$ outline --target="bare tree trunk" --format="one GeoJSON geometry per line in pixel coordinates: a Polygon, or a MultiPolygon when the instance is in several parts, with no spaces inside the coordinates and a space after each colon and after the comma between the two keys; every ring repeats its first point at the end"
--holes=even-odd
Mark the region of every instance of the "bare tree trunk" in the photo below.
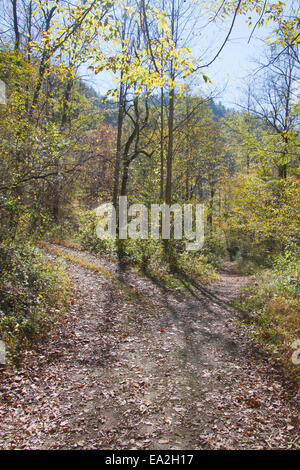
{"type": "Polygon", "coordinates": [[[128,160],[123,163],[123,172],[122,177],[121,190],[120,195],[122,196],[126,196],[127,194],[127,185],[129,173],[129,167],[130,163],[128,160]]]}
{"type": "MultiPolygon", "coordinates": [[[[31,61],[31,49],[32,29],[32,0],[29,1],[28,10],[28,16],[27,33],[28,37],[27,38],[27,60],[30,65],[31,61]]],[[[30,86],[26,85],[26,90],[27,94],[25,102],[25,107],[27,113],[29,109],[29,97],[28,99],[29,93],[29,87],[30,86]]]]}
{"type": "Polygon", "coordinates": [[[71,92],[73,87],[74,82],[73,79],[69,78],[63,95],[63,107],[61,121],[61,129],[65,127],[68,122],[70,122],[70,117],[69,113],[70,105],[71,92]]]}
{"type": "Polygon", "coordinates": [[[28,28],[27,51],[27,58],[29,64],[31,61],[31,48],[32,30],[32,0],[30,0],[28,8],[28,28]]]}
{"type": "Polygon", "coordinates": [[[121,72],[120,83],[119,93],[118,114],[117,134],[116,151],[115,159],[114,176],[113,199],[113,203],[115,208],[117,208],[118,199],[119,193],[119,182],[120,174],[121,156],[122,136],[124,116],[124,95],[123,97],[124,91],[122,81],[122,74],[121,72]]]}
{"type": "Polygon", "coordinates": [[[285,164],[281,165],[279,165],[278,170],[278,174],[279,178],[281,178],[286,179],[287,177],[287,165],[285,164]]]}
{"type": "Polygon", "coordinates": [[[209,212],[207,217],[207,221],[210,228],[210,232],[212,233],[213,225],[213,211],[214,199],[215,191],[213,186],[211,183],[210,187],[210,191],[209,208],[209,212]]]}
{"type": "Polygon", "coordinates": [[[162,202],[164,198],[164,94],[163,87],[161,88],[160,107],[160,121],[161,126],[160,133],[160,201],[162,202]]]}
{"type": "Polygon", "coordinates": [[[19,51],[20,41],[20,36],[18,23],[17,8],[17,0],[11,0],[13,9],[13,19],[15,38],[15,42],[14,49],[15,51],[19,51]]]}
{"type": "Polygon", "coordinates": [[[173,155],[173,151],[174,135],[173,131],[174,123],[174,104],[175,92],[173,87],[170,91],[169,102],[168,130],[168,142],[166,172],[166,181],[165,198],[166,204],[171,204],[172,200],[172,173],[173,155]]]}

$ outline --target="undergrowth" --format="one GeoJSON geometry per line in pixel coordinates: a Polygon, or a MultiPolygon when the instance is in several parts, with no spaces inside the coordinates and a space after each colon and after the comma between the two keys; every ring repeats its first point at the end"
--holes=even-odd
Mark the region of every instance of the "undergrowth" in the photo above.
{"type": "Polygon", "coordinates": [[[58,317],[64,310],[67,302],[68,292],[68,281],[59,264],[52,262],[40,252],[37,247],[28,243],[6,245],[0,243],[0,336],[6,346],[8,364],[17,361],[20,352],[45,336],[58,317]]]}
{"type": "Polygon", "coordinates": [[[286,251],[285,255],[278,256],[272,269],[266,270],[257,275],[254,283],[249,287],[245,289],[241,297],[235,301],[235,305],[243,315],[246,321],[252,325],[255,338],[261,342],[265,348],[281,360],[287,375],[297,380],[300,387],[300,365],[293,364],[292,360],[293,348],[293,343],[300,338],[300,298],[299,294],[300,280],[300,265],[296,255],[286,251]]]}
{"type": "Polygon", "coordinates": [[[214,267],[215,263],[211,264],[209,255],[202,250],[196,253],[190,253],[185,251],[182,242],[174,241],[170,243],[172,254],[172,263],[166,254],[161,240],[143,240],[139,239],[135,240],[131,239],[117,241],[110,239],[99,239],[96,232],[97,218],[92,211],[81,211],[78,215],[78,230],[71,230],[68,224],[60,229],[56,228],[54,232],[50,230],[46,235],[46,240],[70,248],[86,251],[96,255],[116,261],[120,260],[118,247],[122,249],[122,262],[136,271],[148,274],[154,277],[167,286],[179,288],[183,288],[182,278],[185,278],[185,284],[189,284],[189,279],[195,282],[208,282],[217,278],[214,267]]]}

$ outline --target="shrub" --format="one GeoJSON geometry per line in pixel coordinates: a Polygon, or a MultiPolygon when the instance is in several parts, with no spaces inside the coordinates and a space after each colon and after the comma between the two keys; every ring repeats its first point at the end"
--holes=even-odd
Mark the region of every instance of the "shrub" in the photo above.
{"type": "Polygon", "coordinates": [[[217,277],[212,266],[204,255],[198,253],[194,254],[183,250],[181,241],[169,241],[169,257],[166,253],[163,244],[161,240],[134,240],[128,239],[124,245],[124,254],[127,261],[131,262],[167,284],[173,286],[177,286],[182,285],[180,281],[181,277],[197,282],[208,281],[217,277]]]}
{"type": "MultiPolygon", "coordinates": [[[[180,273],[200,281],[209,280],[215,278],[214,270],[207,257],[200,253],[194,254],[186,252],[182,241],[175,240],[169,241],[170,256],[166,256],[162,240],[155,240],[129,239],[116,241],[107,239],[100,239],[97,237],[96,228],[98,221],[97,217],[93,211],[86,210],[80,212],[78,218],[78,230],[74,237],[77,244],[81,249],[103,256],[115,257],[116,258],[118,254],[124,263],[135,265],[158,278],[162,281],[172,285],[177,284],[179,279],[175,280],[175,272],[180,273]]],[[[223,248],[219,248],[219,252],[216,256],[220,257],[223,252],[223,248]]]]}
{"type": "Polygon", "coordinates": [[[70,220],[66,219],[61,223],[53,223],[52,225],[48,226],[46,231],[45,233],[45,237],[49,240],[59,243],[74,238],[77,232],[78,228],[77,224],[71,218],[70,220]]]}
{"type": "Polygon", "coordinates": [[[14,240],[18,223],[18,219],[21,212],[21,208],[17,200],[10,198],[10,199],[0,194],[0,241],[9,239],[14,240]]]}
{"type": "Polygon", "coordinates": [[[1,268],[0,281],[0,333],[8,348],[8,352],[11,359],[16,359],[20,351],[46,334],[55,321],[59,313],[63,311],[66,303],[68,286],[68,282],[60,267],[41,254],[37,248],[28,244],[5,246],[0,244],[0,264],[1,268]]]}
{"type": "Polygon", "coordinates": [[[245,290],[241,298],[237,300],[235,304],[240,311],[254,327],[254,333],[256,338],[263,343],[265,347],[281,359],[287,373],[297,378],[300,386],[300,367],[292,363],[291,359],[292,351],[291,346],[294,341],[300,338],[300,300],[299,295],[300,273],[300,264],[295,253],[288,251],[275,259],[273,270],[266,270],[256,276],[256,282],[251,286],[245,290]]]}
{"type": "Polygon", "coordinates": [[[223,232],[219,230],[215,233],[206,235],[204,244],[203,248],[201,252],[206,258],[209,263],[219,270],[222,266],[224,258],[226,258],[227,254],[226,247],[226,241],[223,232]]]}
{"type": "Polygon", "coordinates": [[[227,250],[238,250],[239,254],[238,261],[243,272],[247,271],[254,272],[259,266],[272,268],[274,256],[279,253],[285,253],[290,245],[297,243],[299,239],[299,184],[292,178],[276,180],[266,180],[252,174],[238,177],[235,181],[236,185],[232,186],[229,200],[225,227],[227,244],[227,250]]]}
{"type": "Polygon", "coordinates": [[[115,249],[115,245],[113,241],[98,238],[96,232],[96,228],[98,221],[96,216],[93,211],[88,210],[79,212],[78,223],[78,230],[75,236],[75,239],[83,250],[89,251],[93,253],[98,253],[104,255],[111,255],[115,249]]]}

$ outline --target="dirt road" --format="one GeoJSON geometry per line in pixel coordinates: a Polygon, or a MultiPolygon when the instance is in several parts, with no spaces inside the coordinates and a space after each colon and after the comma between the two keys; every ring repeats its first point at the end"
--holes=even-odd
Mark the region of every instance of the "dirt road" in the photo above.
{"type": "Polygon", "coordinates": [[[220,274],[220,279],[208,287],[196,286],[192,289],[174,291],[162,287],[153,280],[131,272],[120,272],[117,266],[83,253],[61,248],[67,252],[104,267],[111,277],[65,260],[72,282],[74,294],[68,314],[55,328],[49,339],[24,356],[23,363],[16,373],[0,371],[0,449],[57,449],[275,449],[299,448],[299,406],[295,394],[274,363],[260,352],[237,323],[240,319],[230,306],[230,301],[250,279],[233,274],[230,266],[220,274]]]}

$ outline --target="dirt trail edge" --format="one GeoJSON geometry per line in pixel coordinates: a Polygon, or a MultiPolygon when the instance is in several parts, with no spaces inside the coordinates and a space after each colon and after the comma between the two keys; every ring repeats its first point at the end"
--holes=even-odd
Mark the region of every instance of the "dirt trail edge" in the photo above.
{"type": "Polygon", "coordinates": [[[180,292],[164,288],[151,279],[129,272],[123,273],[113,264],[74,250],[58,247],[63,251],[87,261],[103,265],[113,276],[106,276],[68,260],[64,261],[72,282],[74,295],[68,314],[55,328],[50,338],[25,355],[21,366],[16,372],[0,371],[0,449],[7,449],[193,449],[299,449],[299,403],[294,391],[284,379],[273,361],[264,356],[247,337],[242,327],[237,324],[238,316],[229,306],[229,302],[249,280],[225,271],[220,275],[220,279],[207,287],[200,286],[180,292]]]}

